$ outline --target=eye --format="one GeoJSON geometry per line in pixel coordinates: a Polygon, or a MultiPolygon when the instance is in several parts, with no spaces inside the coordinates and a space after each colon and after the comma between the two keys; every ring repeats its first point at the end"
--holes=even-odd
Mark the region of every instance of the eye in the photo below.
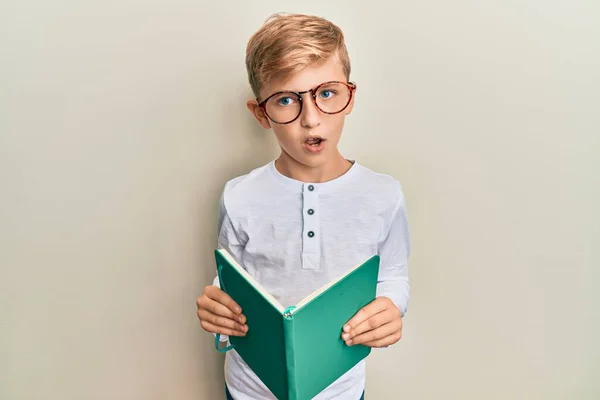
{"type": "Polygon", "coordinates": [[[335,95],[335,91],[330,89],[328,89],[321,91],[319,95],[321,96],[320,97],[324,99],[328,99],[334,96],[335,95]]]}
{"type": "Polygon", "coordinates": [[[294,100],[292,97],[281,97],[277,102],[278,105],[284,106],[288,106],[292,104],[293,104],[294,100]]]}

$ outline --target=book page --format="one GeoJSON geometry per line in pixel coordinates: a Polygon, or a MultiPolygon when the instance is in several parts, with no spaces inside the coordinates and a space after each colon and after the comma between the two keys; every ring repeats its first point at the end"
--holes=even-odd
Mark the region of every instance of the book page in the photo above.
{"type": "Polygon", "coordinates": [[[267,291],[242,267],[235,260],[227,251],[223,249],[219,249],[219,251],[230,263],[243,277],[265,297],[275,308],[283,314],[285,308],[267,291]]]}

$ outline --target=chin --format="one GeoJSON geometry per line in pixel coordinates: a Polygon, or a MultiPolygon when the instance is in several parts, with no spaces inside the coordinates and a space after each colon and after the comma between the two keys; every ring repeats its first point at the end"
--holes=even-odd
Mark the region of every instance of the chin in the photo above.
{"type": "Polygon", "coordinates": [[[303,155],[295,160],[309,167],[314,168],[319,167],[326,164],[332,158],[324,154],[320,154],[322,155],[313,156],[309,156],[303,155]]]}
{"type": "Polygon", "coordinates": [[[300,148],[299,151],[291,152],[285,152],[289,158],[293,159],[296,162],[307,167],[314,168],[320,167],[326,164],[335,158],[332,152],[326,151],[316,154],[311,154],[300,148]]]}

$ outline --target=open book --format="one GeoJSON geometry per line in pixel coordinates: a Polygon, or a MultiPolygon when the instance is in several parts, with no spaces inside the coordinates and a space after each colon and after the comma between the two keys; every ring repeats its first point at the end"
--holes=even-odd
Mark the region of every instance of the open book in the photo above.
{"type": "MultiPolygon", "coordinates": [[[[375,299],[380,257],[376,255],[351,269],[347,273],[317,290],[294,306],[284,307],[239,265],[227,251],[222,249],[215,251],[217,270],[222,290],[229,294],[240,306],[247,319],[248,333],[243,337],[230,336],[230,345],[222,352],[233,348],[279,400],[310,400],[369,354],[371,349],[362,345],[347,346],[341,338],[343,325],[360,309],[375,299]]],[[[215,344],[219,348],[219,334],[215,344]]]]}

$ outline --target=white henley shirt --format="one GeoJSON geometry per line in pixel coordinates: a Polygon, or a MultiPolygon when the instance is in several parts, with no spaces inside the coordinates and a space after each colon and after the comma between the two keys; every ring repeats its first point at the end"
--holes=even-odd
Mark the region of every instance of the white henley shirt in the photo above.
{"type": "MultiPolygon", "coordinates": [[[[410,292],[408,272],[408,260],[410,244],[405,201],[400,183],[390,176],[373,172],[355,161],[348,171],[338,178],[322,183],[301,182],[281,174],[272,162],[227,182],[221,197],[218,227],[218,248],[224,248],[268,291],[285,307],[295,304],[315,290],[376,254],[380,255],[380,269],[376,296],[388,296],[404,315],[407,309],[410,292]]],[[[225,366],[225,381],[234,400],[277,399],[233,349],[226,353],[225,366]]],[[[359,400],[365,386],[365,359],[320,393],[315,399],[359,400]]],[[[213,283],[219,287],[218,276],[213,283]]],[[[220,339],[227,342],[227,335],[220,339]]]]}

